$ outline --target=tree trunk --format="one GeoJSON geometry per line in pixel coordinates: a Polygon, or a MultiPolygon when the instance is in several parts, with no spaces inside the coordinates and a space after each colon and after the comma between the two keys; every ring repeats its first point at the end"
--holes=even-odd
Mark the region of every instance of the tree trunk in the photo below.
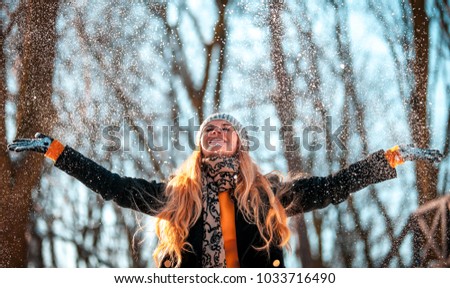
{"type": "MultiPolygon", "coordinates": [[[[284,155],[290,172],[294,173],[302,171],[302,164],[299,145],[295,141],[295,134],[293,130],[293,126],[294,122],[297,117],[295,101],[295,95],[293,89],[293,82],[285,67],[285,56],[282,49],[282,45],[283,27],[280,13],[283,7],[283,3],[275,0],[270,6],[270,19],[269,24],[271,39],[271,58],[274,66],[273,69],[277,87],[276,93],[271,98],[275,106],[283,131],[281,131],[284,145],[284,155]]],[[[295,229],[297,230],[300,244],[299,248],[296,248],[296,253],[301,260],[303,267],[312,267],[315,265],[311,255],[310,246],[307,234],[306,225],[303,215],[299,215],[295,220],[295,229]]]]}
{"type": "MultiPolygon", "coordinates": [[[[412,93],[410,102],[411,106],[410,118],[410,122],[414,144],[424,148],[429,147],[430,141],[430,134],[427,121],[427,94],[429,53],[429,20],[426,14],[425,7],[425,0],[411,0],[413,14],[414,34],[414,42],[415,58],[413,67],[415,80],[415,87],[412,93]]],[[[416,173],[419,196],[419,206],[436,198],[437,171],[432,164],[425,162],[418,161],[416,165],[416,173]]]]}
{"type": "MultiPolygon", "coordinates": [[[[410,0],[413,15],[414,45],[415,57],[413,67],[415,83],[410,100],[410,111],[409,118],[414,144],[420,147],[425,148],[429,147],[430,141],[430,134],[427,122],[427,95],[428,75],[429,53],[429,20],[426,14],[425,4],[425,0],[410,0]]],[[[437,194],[437,170],[432,164],[422,161],[416,161],[416,177],[418,193],[418,204],[421,205],[436,198],[437,194]]],[[[422,250],[423,240],[419,234],[415,232],[414,239],[414,257],[415,261],[414,266],[419,265],[420,254],[422,250]]]]}
{"type": "MultiPolygon", "coordinates": [[[[51,100],[52,92],[52,83],[55,54],[56,32],[55,24],[58,5],[58,1],[28,1],[24,6],[23,47],[22,59],[23,67],[21,72],[19,93],[17,101],[17,137],[31,137],[38,131],[45,133],[50,133],[56,114],[51,100]]],[[[43,157],[32,153],[22,154],[18,159],[13,161],[9,158],[11,154],[6,153],[5,111],[4,106],[6,102],[5,73],[5,60],[2,54],[1,67],[2,83],[0,111],[1,115],[0,173],[1,192],[0,222],[1,226],[0,233],[0,267],[26,267],[28,246],[27,233],[32,202],[31,194],[32,190],[39,182],[43,157]]],[[[2,35],[2,43],[6,35],[2,35]]]]}

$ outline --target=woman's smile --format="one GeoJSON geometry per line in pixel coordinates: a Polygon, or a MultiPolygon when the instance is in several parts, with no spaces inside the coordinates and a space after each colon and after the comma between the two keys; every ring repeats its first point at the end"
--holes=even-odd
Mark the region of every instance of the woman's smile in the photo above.
{"type": "Polygon", "coordinates": [[[220,147],[224,146],[225,142],[223,139],[224,138],[213,138],[208,141],[208,145],[214,147],[220,147]]]}

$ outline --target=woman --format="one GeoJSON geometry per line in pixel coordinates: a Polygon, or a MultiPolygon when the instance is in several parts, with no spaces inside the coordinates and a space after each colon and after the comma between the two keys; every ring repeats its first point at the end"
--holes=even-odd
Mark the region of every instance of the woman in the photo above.
{"type": "Polygon", "coordinates": [[[350,193],[357,191],[369,185],[397,177],[395,167],[407,160],[421,159],[440,162],[442,156],[437,150],[421,149],[408,146],[395,147],[386,151],[381,150],[327,177],[312,177],[287,181],[274,174],[262,175],[257,166],[250,157],[246,130],[237,119],[228,114],[212,114],[201,124],[197,143],[200,147],[184,163],[176,174],[165,183],[120,176],[107,170],[74,150],[47,136],[38,133],[34,139],[17,139],[7,147],[13,151],[34,151],[43,153],[55,162],[55,166],[79,180],[106,200],[112,200],[122,207],[129,208],[157,217],[156,231],[159,241],[154,253],[155,260],[160,267],[285,267],[282,249],[288,242],[290,233],[287,224],[287,218],[297,214],[325,207],[331,203],[336,205],[347,199],[350,193]]]}

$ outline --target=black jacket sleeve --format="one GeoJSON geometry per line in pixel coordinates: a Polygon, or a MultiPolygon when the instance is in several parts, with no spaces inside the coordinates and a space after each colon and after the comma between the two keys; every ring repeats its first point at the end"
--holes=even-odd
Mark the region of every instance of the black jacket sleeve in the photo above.
{"type": "Polygon", "coordinates": [[[95,192],[100,194],[104,200],[113,200],[120,206],[126,208],[130,208],[137,211],[154,216],[165,203],[164,192],[165,184],[154,181],[149,182],[143,179],[124,177],[109,171],[68,146],[66,146],[64,150],[55,163],[55,166],[79,180],[89,188],[95,192]]]}
{"type": "Polygon", "coordinates": [[[348,166],[335,173],[325,177],[319,177],[315,176],[291,181],[284,183],[284,193],[277,194],[281,203],[285,208],[288,217],[296,214],[326,207],[330,204],[337,204],[343,202],[348,198],[349,194],[357,191],[369,185],[397,177],[396,170],[390,166],[384,155],[384,151],[380,150],[364,159],[348,166]]]}

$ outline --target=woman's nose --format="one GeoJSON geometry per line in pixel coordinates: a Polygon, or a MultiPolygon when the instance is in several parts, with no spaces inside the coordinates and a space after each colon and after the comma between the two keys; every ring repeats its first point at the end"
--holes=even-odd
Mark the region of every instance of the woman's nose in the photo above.
{"type": "Polygon", "coordinates": [[[222,130],[220,127],[215,127],[211,132],[212,136],[213,135],[215,134],[213,133],[222,134],[223,131],[222,130]]]}

